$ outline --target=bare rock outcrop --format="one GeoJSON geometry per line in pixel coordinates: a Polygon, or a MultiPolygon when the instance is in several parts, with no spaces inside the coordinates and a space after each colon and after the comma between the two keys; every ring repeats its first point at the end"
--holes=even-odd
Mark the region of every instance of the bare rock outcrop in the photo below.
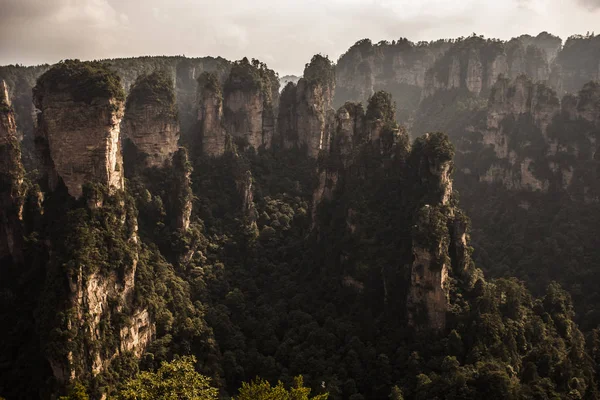
{"type": "Polygon", "coordinates": [[[123,171],[120,138],[120,125],[124,112],[124,95],[118,76],[99,63],[86,63],[68,60],[57,65],[41,76],[34,90],[34,104],[39,111],[37,121],[36,141],[42,148],[45,172],[51,191],[57,187],[59,178],[65,185],[70,195],[78,199],[82,194],[82,185],[86,182],[102,183],[112,190],[121,189],[123,185],[123,171]]]}
{"type": "Polygon", "coordinates": [[[245,58],[236,62],[232,66],[230,74],[223,87],[223,111],[224,115],[223,124],[227,133],[244,146],[249,146],[256,149],[261,147],[270,148],[275,130],[275,121],[278,107],[279,91],[279,82],[274,71],[267,68],[265,64],[255,60],[251,62],[245,58]]]}
{"type": "Polygon", "coordinates": [[[24,171],[21,161],[21,156],[14,112],[11,105],[5,81],[0,81],[0,260],[8,257],[14,262],[22,261],[22,228],[21,224],[24,198],[24,171]]]}
{"type": "Polygon", "coordinates": [[[161,167],[169,160],[178,149],[179,127],[173,82],[164,72],[155,72],[149,75],[140,76],[133,86],[127,98],[122,132],[124,139],[130,140],[144,160],[143,160],[144,167],[161,167]]]}
{"type": "Polygon", "coordinates": [[[315,55],[305,69],[303,78],[299,80],[297,86],[289,82],[281,95],[282,99],[279,114],[279,142],[286,148],[296,147],[305,148],[308,156],[316,159],[321,152],[328,152],[330,147],[333,126],[335,118],[335,113],[332,107],[335,90],[335,75],[333,65],[329,59],[320,55],[315,55]]]}
{"type": "Polygon", "coordinates": [[[216,75],[207,72],[200,75],[198,79],[198,90],[197,94],[198,108],[198,114],[197,118],[199,125],[201,140],[201,152],[206,155],[213,157],[221,156],[224,153],[227,139],[227,134],[223,125],[223,99],[221,86],[216,75]]]}

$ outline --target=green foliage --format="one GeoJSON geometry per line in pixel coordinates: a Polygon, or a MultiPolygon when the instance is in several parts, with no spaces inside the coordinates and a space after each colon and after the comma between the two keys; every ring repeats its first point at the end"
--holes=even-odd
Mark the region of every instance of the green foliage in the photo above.
{"type": "Polygon", "coordinates": [[[126,110],[130,110],[133,108],[140,108],[146,105],[159,105],[165,109],[160,116],[166,118],[176,118],[177,114],[174,84],[172,80],[165,71],[156,71],[147,75],[140,75],[136,80],[127,98],[126,106],[126,110]]]}
{"type": "Polygon", "coordinates": [[[76,381],[70,385],[67,396],[63,396],[59,397],[59,400],[89,400],[89,397],[85,388],[80,382],[76,381]]]}
{"type": "Polygon", "coordinates": [[[163,362],[156,372],[149,372],[145,371],[141,372],[133,379],[126,382],[124,386],[113,399],[119,400],[201,400],[218,399],[218,390],[211,386],[211,379],[196,372],[194,365],[196,362],[195,356],[183,357],[170,362],[163,362]]]}
{"type": "Polygon", "coordinates": [[[97,98],[114,98],[120,101],[125,101],[125,94],[121,84],[120,76],[110,70],[106,64],[98,62],[82,62],[78,60],[65,60],[55,65],[49,70],[39,77],[37,84],[33,91],[42,94],[47,90],[54,91],[67,91],[72,95],[75,101],[79,101],[90,103],[97,98]]]}
{"type": "Polygon", "coordinates": [[[276,386],[272,386],[268,381],[258,378],[249,383],[243,383],[236,398],[238,400],[325,400],[328,398],[328,394],[320,394],[309,398],[311,389],[304,387],[303,377],[301,375],[294,378],[294,384],[289,390],[285,388],[283,383],[279,380],[276,386]]]}
{"type": "Polygon", "coordinates": [[[395,112],[396,106],[392,99],[392,97],[390,93],[383,91],[378,91],[370,97],[366,112],[366,117],[367,121],[381,120],[385,122],[391,122],[395,121],[395,112]]]}
{"type": "Polygon", "coordinates": [[[221,85],[219,81],[217,76],[213,73],[209,72],[204,72],[198,76],[197,80],[199,87],[209,91],[216,93],[221,94],[221,85]]]}
{"type": "Polygon", "coordinates": [[[303,76],[309,83],[319,83],[327,87],[333,88],[335,83],[335,71],[333,63],[327,56],[322,56],[321,54],[317,54],[312,57],[311,62],[305,65],[303,76]]]}

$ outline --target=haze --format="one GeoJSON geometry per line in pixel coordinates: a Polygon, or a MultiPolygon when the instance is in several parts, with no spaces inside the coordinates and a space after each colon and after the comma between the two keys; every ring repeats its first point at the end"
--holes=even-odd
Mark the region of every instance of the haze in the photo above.
{"type": "Polygon", "coordinates": [[[535,35],[544,30],[565,38],[572,34],[600,31],[600,0],[487,0],[483,1],[465,0],[459,2],[442,0],[405,1],[367,0],[261,0],[246,1],[224,0],[219,1],[191,0],[0,0],[0,64],[26,64],[53,63],[66,58],[93,59],[152,55],[221,56],[228,59],[238,59],[245,56],[259,58],[281,74],[299,74],[314,53],[327,54],[334,60],[357,40],[368,37],[375,41],[406,37],[414,41],[464,36],[474,33],[505,39],[525,33],[535,35]]]}

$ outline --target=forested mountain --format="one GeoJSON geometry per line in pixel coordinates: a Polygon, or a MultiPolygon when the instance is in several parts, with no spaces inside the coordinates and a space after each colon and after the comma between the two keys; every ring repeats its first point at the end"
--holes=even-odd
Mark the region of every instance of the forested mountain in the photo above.
{"type": "Polygon", "coordinates": [[[598,399],[600,343],[596,269],[600,260],[597,234],[600,113],[599,54],[595,36],[560,39],[545,33],[504,42],[474,37],[428,43],[360,41],[335,63],[318,54],[305,66],[303,77],[280,88],[279,75],[259,60],[148,58],[83,62],[69,59],[50,67],[1,67],[0,116],[0,317],[5,323],[0,335],[0,396],[9,399],[163,398],[316,399],[598,399]]]}

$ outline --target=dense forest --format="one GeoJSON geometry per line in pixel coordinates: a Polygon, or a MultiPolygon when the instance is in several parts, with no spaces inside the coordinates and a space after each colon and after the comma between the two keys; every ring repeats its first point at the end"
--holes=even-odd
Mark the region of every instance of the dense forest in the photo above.
{"type": "Polygon", "coordinates": [[[474,37],[428,43],[359,41],[336,64],[320,54],[312,58],[299,81],[287,83],[280,96],[278,75],[260,61],[244,59],[232,63],[209,60],[191,83],[176,74],[188,66],[140,68],[130,59],[110,63],[68,60],[44,69],[31,91],[37,120],[22,127],[26,100],[12,105],[8,89],[1,92],[0,117],[0,318],[5,322],[0,337],[0,395],[7,399],[391,399],[597,399],[600,358],[600,295],[595,274],[600,258],[596,232],[600,218],[597,181],[600,93],[592,83],[572,93],[568,87],[582,77],[555,78],[556,87],[506,74],[492,80],[492,69],[483,67],[480,87],[467,77],[474,53],[483,66],[499,57],[522,57],[531,65],[558,63],[567,69],[571,53],[597,44],[595,37],[570,38],[560,53],[554,36],[543,35],[504,42],[474,37]],[[387,79],[397,80],[390,93],[381,90],[387,79]],[[425,60],[431,64],[429,72],[415,70],[425,60]],[[363,76],[370,75],[375,83],[365,90],[363,76]],[[422,74],[407,84],[406,75],[422,74]],[[400,53],[403,65],[391,61],[400,53]]]}

